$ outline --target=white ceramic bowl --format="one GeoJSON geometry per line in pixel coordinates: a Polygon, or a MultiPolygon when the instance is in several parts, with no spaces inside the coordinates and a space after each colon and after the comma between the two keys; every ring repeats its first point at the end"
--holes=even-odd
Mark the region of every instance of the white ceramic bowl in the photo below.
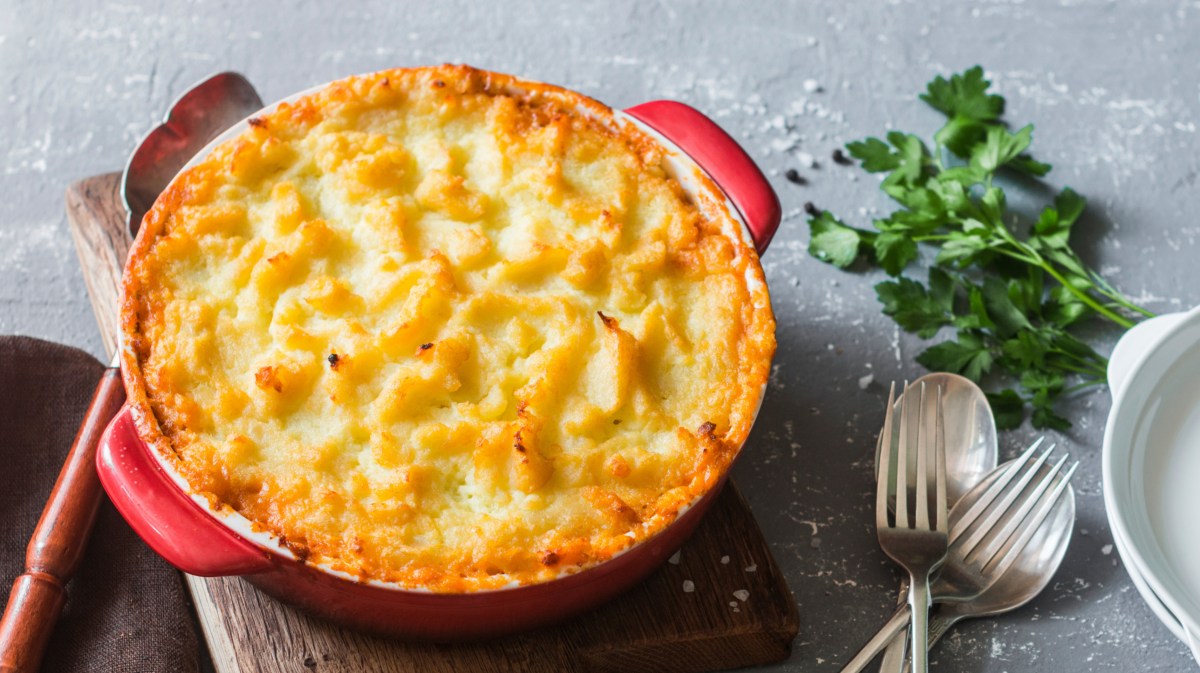
{"type": "Polygon", "coordinates": [[[1160,316],[1137,325],[1120,340],[1110,359],[1108,377],[1114,399],[1105,432],[1103,454],[1104,498],[1117,548],[1139,592],[1168,629],[1187,643],[1200,664],[1200,517],[1200,307],[1189,312],[1160,316]]]}

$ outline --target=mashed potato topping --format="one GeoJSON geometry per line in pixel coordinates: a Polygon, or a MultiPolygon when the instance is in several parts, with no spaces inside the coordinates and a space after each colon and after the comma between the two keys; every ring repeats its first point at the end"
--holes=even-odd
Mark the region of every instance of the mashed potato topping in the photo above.
{"type": "Polygon", "coordinates": [[[686,506],[718,483],[749,432],[775,348],[774,323],[757,257],[709,182],[690,197],[664,167],[661,147],[596,103],[571,92],[458,66],[388,71],[345,80],[265,114],[174,182],[148,215],[128,264],[123,309],[126,379],[140,432],[199,494],[242,514],[301,558],[363,577],[441,591],[466,591],[542,581],[592,565],[661,530],[686,506]]]}

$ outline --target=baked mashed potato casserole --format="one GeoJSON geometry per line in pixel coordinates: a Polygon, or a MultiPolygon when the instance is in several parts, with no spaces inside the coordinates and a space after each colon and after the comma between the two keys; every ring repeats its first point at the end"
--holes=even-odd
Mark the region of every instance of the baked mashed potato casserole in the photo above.
{"type": "Polygon", "coordinates": [[[759,261],[716,187],[704,177],[689,195],[666,169],[663,147],[598,103],[571,92],[458,65],[388,71],[341,81],[266,113],[175,180],[147,215],[126,270],[122,319],[126,381],[140,435],[215,509],[234,509],[300,559],[362,578],[445,592],[467,592],[544,581],[597,564],[663,529],[720,481],[751,429],[775,349],[774,322],[759,261]]]}

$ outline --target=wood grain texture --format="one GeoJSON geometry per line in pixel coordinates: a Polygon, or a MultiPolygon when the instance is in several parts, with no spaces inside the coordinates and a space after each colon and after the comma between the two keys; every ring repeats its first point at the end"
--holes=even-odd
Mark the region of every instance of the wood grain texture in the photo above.
{"type": "Polygon", "coordinates": [[[70,229],[83,270],[85,282],[107,354],[111,357],[115,351],[117,341],[121,274],[131,241],[125,222],[125,213],[119,191],[122,174],[114,172],[92,177],[72,184],[66,191],[65,198],[70,229]]]}
{"type": "MultiPolygon", "coordinates": [[[[561,625],[518,636],[477,644],[438,645],[381,639],[346,630],[275,601],[238,578],[186,578],[218,673],[272,673],[277,671],[374,672],[544,671],[697,673],[764,664],[787,658],[800,624],[794,599],[745,500],[731,481],[681,552],[678,564],[668,564],[631,591],[606,606],[561,625]]],[[[106,174],[81,181],[67,190],[69,220],[99,325],[110,353],[115,346],[120,272],[129,243],[118,195],[119,174],[106,174]]]]}

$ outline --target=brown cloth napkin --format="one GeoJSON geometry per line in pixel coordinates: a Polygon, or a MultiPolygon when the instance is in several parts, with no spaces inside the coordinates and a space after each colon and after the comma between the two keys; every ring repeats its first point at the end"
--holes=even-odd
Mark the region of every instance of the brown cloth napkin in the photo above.
{"type": "MultiPolygon", "coordinates": [[[[48,672],[189,673],[199,671],[199,651],[195,629],[180,574],[151,551],[133,532],[105,498],[78,575],[69,584],[67,605],[50,641],[42,669],[48,672]]],[[[0,523],[0,591],[6,599],[15,577],[23,571],[26,546],[72,442],[104,365],[80,350],[26,337],[4,336],[0,338],[0,523]]]]}

